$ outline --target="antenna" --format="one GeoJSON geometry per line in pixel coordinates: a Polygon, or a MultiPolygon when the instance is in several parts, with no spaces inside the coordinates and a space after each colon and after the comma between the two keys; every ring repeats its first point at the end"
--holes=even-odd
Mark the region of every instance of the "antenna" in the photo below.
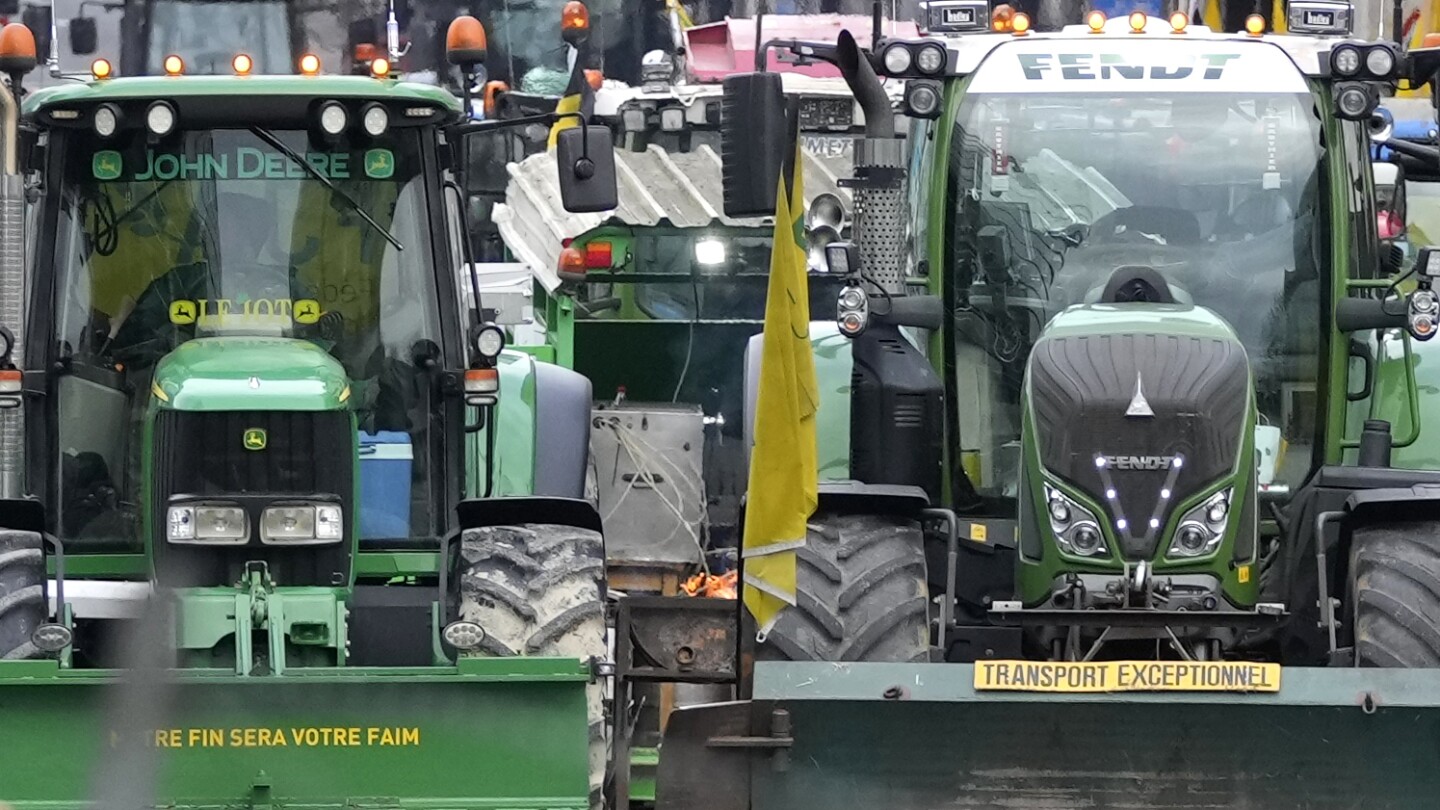
{"type": "Polygon", "coordinates": [[[408,46],[402,52],[400,45],[399,27],[395,9],[395,0],[389,0],[388,9],[388,16],[386,24],[387,52],[391,63],[398,63],[398,60],[408,52],[408,46]]]}
{"type": "Polygon", "coordinates": [[[58,26],[55,7],[55,0],[50,0],[50,40],[46,63],[48,73],[53,78],[63,78],[58,53],[59,47],[58,26]]]}

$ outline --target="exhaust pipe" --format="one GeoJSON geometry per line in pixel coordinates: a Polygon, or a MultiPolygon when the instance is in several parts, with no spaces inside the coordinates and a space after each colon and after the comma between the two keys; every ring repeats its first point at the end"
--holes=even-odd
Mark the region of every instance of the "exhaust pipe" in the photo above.
{"type": "Polygon", "coordinates": [[[892,296],[905,295],[904,243],[907,208],[905,196],[905,176],[906,156],[904,141],[896,137],[894,114],[888,97],[872,66],[850,32],[842,30],[837,38],[837,65],[864,113],[866,134],[855,142],[854,167],[857,183],[852,190],[854,202],[853,238],[866,274],[892,296]]]}
{"type": "Polygon", "coordinates": [[[883,86],[868,60],[849,30],[841,30],[837,40],[837,59],[839,70],[864,111],[866,124],[866,136],[870,138],[895,138],[894,115],[883,86]]]}

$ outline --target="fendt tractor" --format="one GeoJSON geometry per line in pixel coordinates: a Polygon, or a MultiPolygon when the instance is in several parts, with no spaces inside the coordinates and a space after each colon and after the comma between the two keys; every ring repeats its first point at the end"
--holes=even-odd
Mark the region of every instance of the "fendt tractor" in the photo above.
{"type": "MultiPolygon", "coordinates": [[[[0,749],[56,752],[52,762],[0,768],[0,800],[12,807],[358,805],[588,809],[598,798],[605,746],[599,687],[604,673],[603,552],[599,516],[583,497],[591,388],[578,374],[505,349],[499,328],[455,306],[462,237],[458,189],[449,179],[455,149],[479,128],[450,93],[388,76],[321,76],[316,59],[302,59],[297,75],[264,76],[239,57],[228,76],[113,77],[24,93],[22,79],[35,62],[34,36],[18,23],[0,33],[5,165],[0,391],[4,437],[0,554],[0,749]],[[494,498],[499,425],[506,451],[524,455],[506,468],[511,498],[494,498]]],[[[610,140],[604,127],[570,126],[557,135],[564,205],[580,212],[616,206],[610,140]]],[[[471,74],[484,58],[484,28],[461,16],[448,35],[448,61],[471,74]]]]}
{"type": "MultiPolygon", "coordinates": [[[[848,436],[819,433],[821,447],[848,446],[848,485],[825,485],[798,561],[798,597],[757,649],[749,700],[676,710],[660,752],[658,799],[661,808],[886,806],[1415,807],[1431,803],[1440,783],[1431,764],[1440,727],[1440,476],[1430,364],[1440,250],[1421,249],[1413,266],[1380,249],[1369,146],[1391,135],[1375,111],[1381,95],[1433,81],[1440,52],[1352,38],[1348,3],[1293,0],[1285,36],[1269,34],[1259,14],[1239,34],[1214,33],[1186,16],[1088,14],[1083,24],[1037,34],[1019,13],[997,34],[984,2],[933,0],[917,39],[877,38],[869,50],[844,33],[837,44],[773,42],[769,46],[836,63],[865,111],[866,136],[855,143],[855,241],[825,246],[829,271],[847,280],[836,307],[838,328],[852,340],[848,390],[821,386],[821,408],[848,411],[848,436]],[[883,81],[904,78],[908,138],[893,129],[883,81]]],[[[773,210],[775,182],[787,153],[780,77],[764,72],[727,79],[724,127],[728,216],[773,210]]],[[[843,353],[816,351],[821,378],[843,353]]]]}

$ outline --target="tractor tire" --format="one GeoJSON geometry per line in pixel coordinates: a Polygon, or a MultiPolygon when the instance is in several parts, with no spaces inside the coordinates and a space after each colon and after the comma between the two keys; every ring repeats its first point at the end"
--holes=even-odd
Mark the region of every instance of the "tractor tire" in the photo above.
{"type": "MultiPolygon", "coordinates": [[[[562,525],[524,524],[466,530],[460,548],[459,618],[477,623],[487,631],[479,652],[497,657],[542,656],[606,659],[608,651],[605,617],[605,558],[602,538],[598,532],[562,525]]],[[[604,684],[597,682],[587,687],[587,710],[589,731],[590,799],[592,808],[600,808],[608,754],[604,684]]]]}
{"type": "Polygon", "coordinates": [[[810,520],[805,545],[797,551],[797,604],[782,611],[780,618],[756,651],[760,660],[821,661],[926,662],[930,654],[929,602],[922,529],[916,521],[893,516],[819,513],[810,520]]]}
{"type": "Polygon", "coordinates": [[[0,660],[41,658],[44,654],[34,646],[31,636],[35,629],[44,622],[46,614],[44,591],[45,567],[40,535],[32,532],[0,531],[0,660]]]}
{"type": "Polygon", "coordinates": [[[1440,524],[1423,522],[1400,522],[1361,528],[1354,531],[1351,552],[1351,585],[1356,661],[1359,666],[1394,668],[1440,668],[1440,524]]]}

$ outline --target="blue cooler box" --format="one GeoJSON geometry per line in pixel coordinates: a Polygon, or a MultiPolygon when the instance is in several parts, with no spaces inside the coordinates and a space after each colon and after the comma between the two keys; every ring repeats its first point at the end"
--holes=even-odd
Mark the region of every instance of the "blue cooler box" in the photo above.
{"type": "Polygon", "coordinates": [[[360,541],[405,538],[410,536],[411,482],[413,454],[409,433],[396,431],[382,431],[374,434],[359,432],[359,529],[360,541]]]}

